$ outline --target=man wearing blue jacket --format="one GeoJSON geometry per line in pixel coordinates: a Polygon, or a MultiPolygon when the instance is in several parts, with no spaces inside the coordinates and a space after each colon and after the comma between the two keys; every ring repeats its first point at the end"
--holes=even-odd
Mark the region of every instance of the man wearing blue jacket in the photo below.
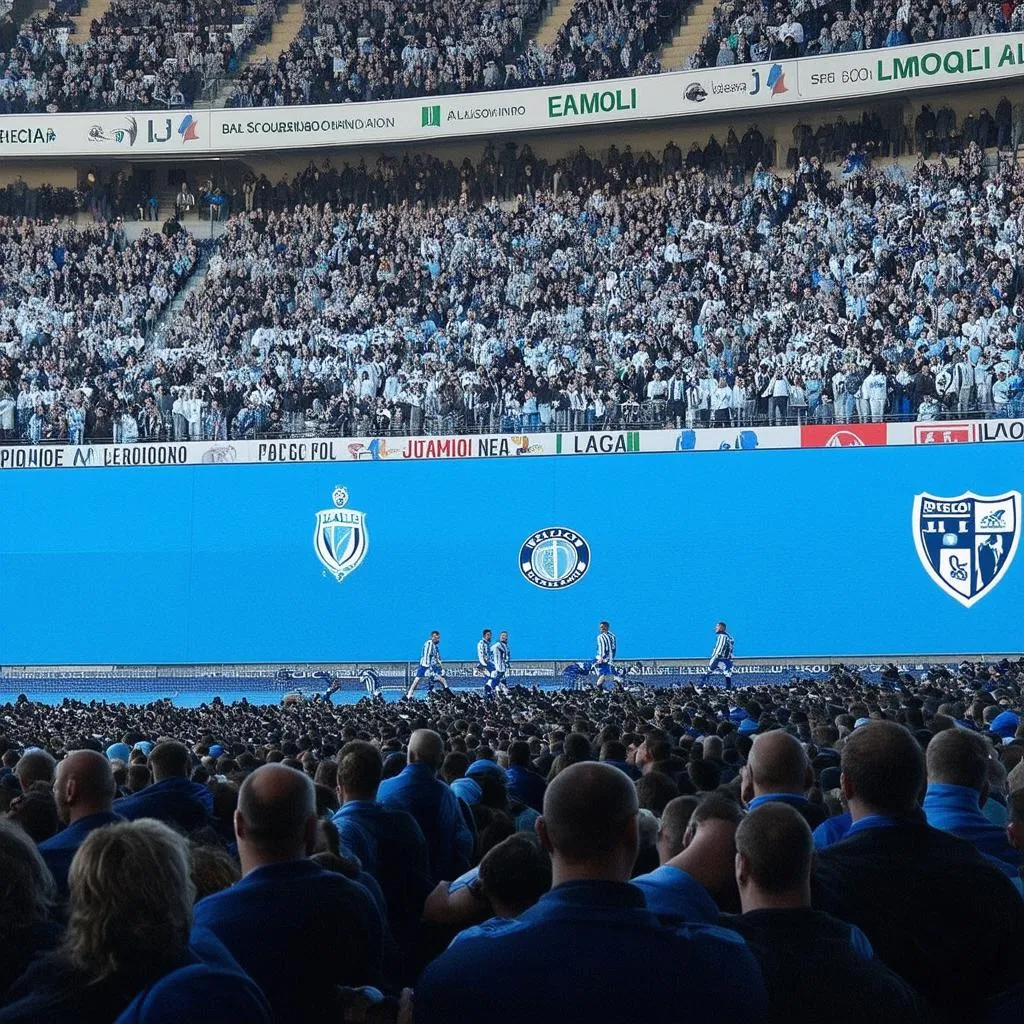
{"type": "Polygon", "coordinates": [[[1012,879],[1017,879],[1024,855],[1010,845],[1005,829],[989,821],[981,809],[988,795],[987,764],[992,752],[987,741],[979,734],[960,728],[952,728],[938,733],[930,740],[926,753],[926,763],[928,784],[923,805],[926,817],[930,825],[968,841],[1012,879]]]}
{"type": "Polygon", "coordinates": [[[384,927],[378,906],[364,887],[336,872],[325,870],[309,858],[317,840],[318,824],[313,783],[303,772],[278,764],[264,764],[242,783],[234,820],[243,880],[198,902],[194,909],[193,938],[210,931],[227,949],[268,998],[276,1021],[323,1021],[333,1012],[336,986],[380,985],[384,927]]]}
{"type": "Polygon", "coordinates": [[[154,782],[136,794],[116,800],[113,807],[115,813],[129,820],[153,818],[178,827],[188,833],[210,824],[212,809],[212,795],[209,789],[190,780],[191,758],[184,744],[171,740],[165,740],[154,747],[147,759],[154,782]]]}
{"type": "Polygon", "coordinates": [[[418,823],[427,841],[432,881],[454,880],[470,868],[474,845],[473,836],[462,814],[457,797],[437,775],[444,756],[443,742],[437,732],[420,728],[412,733],[408,746],[408,764],[400,774],[381,783],[378,793],[378,802],[384,807],[408,812],[418,823]]]}
{"type": "Polygon", "coordinates": [[[67,827],[39,845],[39,849],[56,882],[60,894],[65,898],[68,893],[68,873],[75,853],[92,831],[123,819],[111,811],[116,788],[112,769],[108,760],[101,753],[90,750],[78,750],[70,753],[58,764],[54,784],[54,792],[59,818],[67,827]]]}
{"type": "Polygon", "coordinates": [[[383,807],[377,800],[382,774],[382,759],[379,750],[368,742],[355,740],[345,744],[338,755],[337,793],[342,806],[333,818],[345,845],[360,858],[364,867],[379,883],[384,896],[393,935],[404,949],[412,949],[424,903],[432,888],[427,842],[417,821],[405,811],[383,807]]]}
{"type": "Polygon", "coordinates": [[[645,907],[643,892],[628,883],[639,845],[636,789],[618,768],[587,761],[563,770],[548,787],[536,832],[552,861],[552,890],[517,918],[468,931],[424,971],[415,989],[416,1024],[463,1020],[483,1007],[489,1024],[505,1024],[549,1019],[555,1007],[562,1021],[643,1021],[658,1024],[687,1020],[758,1021],[765,1019],[766,995],[759,968],[747,946],[739,937],[720,928],[698,925],[676,928],[664,925],[645,907]],[[529,984],[510,983],[510,967],[516,978],[529,979],[529,984]]]}

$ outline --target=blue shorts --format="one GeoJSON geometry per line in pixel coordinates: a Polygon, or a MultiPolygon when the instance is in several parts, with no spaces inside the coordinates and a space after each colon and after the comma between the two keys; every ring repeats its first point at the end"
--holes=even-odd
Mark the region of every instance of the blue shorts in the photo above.
{"type": "Polygon", "coordinates": [[[604,676],[613,675],[614,671],[612,665],[609,663],[601,663],[595,665],[596,670],[598,675],[603,677],[604,676]]]}
{"type": "Polygon", "coordinates": [[[719,671],[726,674],[731,673],[733,664],[732,659],[721,658],[713,662],[709,669],[709,672],[719,671]]]}

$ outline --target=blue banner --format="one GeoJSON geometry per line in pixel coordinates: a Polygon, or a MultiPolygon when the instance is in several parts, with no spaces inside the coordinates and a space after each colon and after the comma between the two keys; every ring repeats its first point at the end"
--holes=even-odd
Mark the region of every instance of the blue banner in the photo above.
{"type": "Polygon", "coordinates": [[[69,664],[417,660],[431,629],[441,631],[441,658],[472,661],[482,628],[508,631],[512,659],[590,659],[599,621],[607,618],[618,639],[618,660],[706,656],[713,646],[715,621],[726,620],[739,657],[983,653],[1019,647],[1024,564],[1015,564],[1024,450],[1009,444],[764,452],[755,457],[725,452],[512,460],[112,469],[97,474],[18,470],[0,477],[0,664],[69,664]]]}

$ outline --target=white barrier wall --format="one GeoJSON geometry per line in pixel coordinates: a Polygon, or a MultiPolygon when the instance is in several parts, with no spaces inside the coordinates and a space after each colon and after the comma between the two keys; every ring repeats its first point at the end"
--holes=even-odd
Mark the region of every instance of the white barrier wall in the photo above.
{"type": "Polygon", "coordinates": [[[1024,33],[1012,33],[771,63],[747,64],[575,85],[350,104],[180,111],[1,116],[0,121],[0,158],[52,158],[126,155],[183,159],[274,150],[369,145],[527,132],[736,112],[745,114],[785,105],[828,103],[1019,78],[1024,67],[1024,33]]]}
{"type": "Polygon", "coordinates": [[[1024,419],[924,423],[814,424],[801,426],[631,430],[444,436],[244,440],[85,445],[0,445],[0,470],[65,468],[342,462],[516,458],[534,456],[705,452],[951,444],[1024,441],[1024,419]]]}

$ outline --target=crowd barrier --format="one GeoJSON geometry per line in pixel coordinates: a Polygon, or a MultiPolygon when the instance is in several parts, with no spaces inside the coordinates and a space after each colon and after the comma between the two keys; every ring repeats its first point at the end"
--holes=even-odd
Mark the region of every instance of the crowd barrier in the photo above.
{"type": "Polygon", "coordinates": [[[0,445],[0,470],[193,466],[255,464],[435,461],[559,456],[778,450],[782,449],[971,444],[1024,441],[1024,419],[987,419],[957,421],[838,424],[766,427],[733,427],[397,437],[319,438],[215,441],[141,442],[129,444],[39,445],[0,445]]]}
{"type": "Polygon", "coordinates": [[[483,93],[346,104],[139,112],[0,116],[0,156],[9,158],[146,157],[180,160],[319,147],[376,146],[400,142],[431,142],[447,138],[499,135],[731,113],[748,117],[780,106],[891,98],[895,94],[1017,79],[1024,68],[1024,33],[1007,33],[815,57],[678,72],[573,85],[558,85],[483,93]]]}

